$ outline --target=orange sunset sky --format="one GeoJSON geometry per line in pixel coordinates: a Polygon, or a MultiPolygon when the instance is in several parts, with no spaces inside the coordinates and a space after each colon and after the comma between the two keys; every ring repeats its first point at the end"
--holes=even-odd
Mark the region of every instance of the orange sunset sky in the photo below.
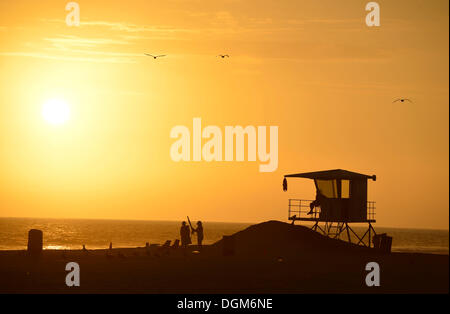
{"type": "Polygon", "coordinates": [[[449,1],[402,0],[378,1],[381,9],[381,26],[369,28],[365,23],[367,1],[304,0],[138,1],[79,0],[81,27],[66,26],[66,0],[1,0],[0,8],[0,217],[95,218],[120,219],[181,220],[187,215],[196,220],[242,222],[257,222],[271,219],[286,220],[288,198],[314,198],[314,182],[304,179],[290,180],[288,193],[282,191],[283,174],[340,168],[377,176],[377,182],[369,181],[369,199],[377,202],[377,226],[449,228],[449,1]],[[193,117],[201,117],[203,126],[279,126],[279,166],[274,173],[259,173],[258,162],[173,162],[170,157],[170,130],[177,125],[192,127],[193,117]],[[70,107],[70,119],[61,125],[54,125],[43,119],[42,108],[51,98],[63,100],[70,107]],[[143,53],[168,54],[154,61],[143,53]],[[414,103],[392,103],[398,97],[410,98],[414,103]],[[228,59],[217,58],[217,54],[230,54],[228,59]]]}

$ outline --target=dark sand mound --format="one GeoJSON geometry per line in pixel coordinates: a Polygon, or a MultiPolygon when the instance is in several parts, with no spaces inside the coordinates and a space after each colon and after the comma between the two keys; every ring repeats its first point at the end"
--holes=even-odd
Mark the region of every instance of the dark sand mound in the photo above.
{"type": "Polygon", "coordinates": [[[22,251],[0,251],[0,293],[28,292],[37,293],[230,293],[435,293],[448,293],[448,256],[398,253],[380,254],[375,250],[328,238],[303,226],[297,226],[275,221],[254,225],[234,235],[236,255],[223,257],[223,241],[201,248],[200,253],[192,254],[196,248],[169,250],[166,255],[157,248],[151,248],[149,253],[145,248],[82,251],[78,250],[69,251],[45,250],[39,260],[32,260],[22,251]],[[81,269],[81,287],[66,287],[65,280],[67,273],[65,269],[67,262],[78,262],[81,269]],[[365,283],[366,272],[365,267],[368,262],[377,262],[381,269],[381,287],[367,287],[365,283]]]}
{"type": "MultiPolygon", "coordinates": [[[[358,245],[330,238],[323,235],[304,226],[298,226],[276,221],[270,221],[250,226],[246,229],[232,235],[235,242],[235,250],[238,255],[279,255],[283,256],[288,255],[296,255],[304,253],[319,253],[323,254],[330,253],[360,254],[359,255],[375,251],[358,245]]],[[[211,246],[215,248],[222,249],[224,240],[220,240],[211,246]]]]}

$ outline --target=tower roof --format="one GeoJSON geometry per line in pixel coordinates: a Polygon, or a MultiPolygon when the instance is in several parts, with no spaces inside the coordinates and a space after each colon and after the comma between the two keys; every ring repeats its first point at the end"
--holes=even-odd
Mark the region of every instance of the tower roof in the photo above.
{"type": "Polygon", "coordinates": [[[362,179],[371,179],[376,181],[376,175],[371,175],[373,176],[358,173],[340,169],[335,169],[333,170],[319,171],[285,175],[284,178],[290,178],[295,177],[299,178],[320,179],[324,180],[339,179],[349,180],[362,179]]]}

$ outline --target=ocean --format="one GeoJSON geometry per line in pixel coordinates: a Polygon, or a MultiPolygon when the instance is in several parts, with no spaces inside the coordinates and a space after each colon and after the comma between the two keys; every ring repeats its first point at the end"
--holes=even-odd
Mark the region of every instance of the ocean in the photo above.
{"type": "MultiPolygon", "coordinates": [[[[161,244],[168,240],[173,240],[179,238],[179,228],[181,222],[169,221],[148,221],[114,220],[64,219],[22,218],[0,218],[0,250],[21,250],[26,249],[27,243],[28,229],[41,229],[44,234],[44,249],[81,249],[83,244],[89,249],[104,249],[109,247],[109,243],[113,242],[113,247],[143,247],[147,241],[151,244],[161,244]]],[[[386,233],[393,238],[392,251],[401,252],[433,253],[449,255],[449,230],[387,228],[374,226],[377,233],[386,233]]],[[[221,239],[223,235],[230,235],[252,225],[248,223],[203,222],[205,235],[204,244],[211,244],[221,239]]],[[[361,227],[354,227],[355,231],[364,232],[361,227]]]]}

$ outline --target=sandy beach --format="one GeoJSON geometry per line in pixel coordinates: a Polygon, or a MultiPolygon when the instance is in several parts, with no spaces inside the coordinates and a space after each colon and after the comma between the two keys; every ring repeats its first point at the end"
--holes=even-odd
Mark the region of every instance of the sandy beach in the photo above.
{"type": "Polygon", "coordinates": [[[250,227],[233,235],[235,242],[235,255],[223,256],[223,241],[202,248],[198,254],[196,245],[185,249],[162,249],[158,247],[103,250],[73,251],[44,250],[40,258],[31,258],[23,251],[0,251],[0,293],[228,293],[449,293],[448,271],[449,267],[449,256],[445,255],[399,253],[384,254],[376,251],[325,237],[302,226],[297,226],[275,221],[271,221],[250,227]],[[368,262],[377,262],[380,266],[381,287],[367,287],[365,283],[366,272],[365,267],[368,262]],[[81,287],[67,287],[65,283],[66,274],[65,265],[70,262],[76,262],[80,265],[81,287]]]}

